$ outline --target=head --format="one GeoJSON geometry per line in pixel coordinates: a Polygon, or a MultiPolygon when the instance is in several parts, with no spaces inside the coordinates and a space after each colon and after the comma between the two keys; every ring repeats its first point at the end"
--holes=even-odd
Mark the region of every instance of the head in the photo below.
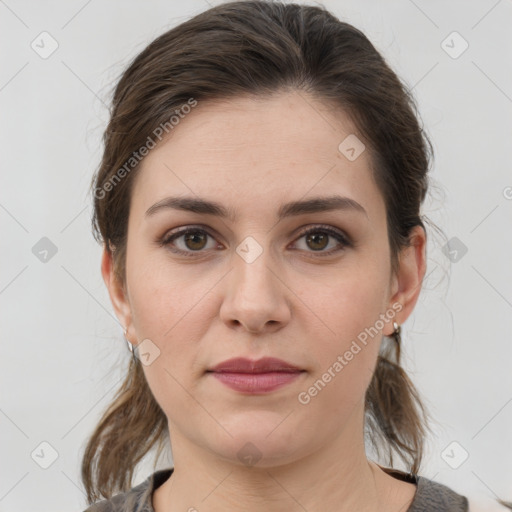
{"type": "Polygon", "coordinates": [[[90,441],[84,457],[83,476],[90,501],[129,486],[134,467],[153,445],[167,441],[168,436],[191,444],[219,459],[236,462],[247,442],[258,448],[262,466],[291,463],[334,443],[342,429],[371,428],[373,445],[397,452],[414,473],[420,468],[426,415],[414,387],[400,366],[399,345],[387,343],[396,323],[403,324],[416,305],[425,271],[426,230],[419,211],[427,191],[430,145],[418,121],[414,103],[403,84],[364,35],[319,7],[248,1],[218,5],[162,35],[135,58],[116,86],[109,125],[104,136],[104,157],[93,181],[95,234],[104,245],[102,272],[117,316],[132,344],[145,343],[151,364],[131,361],[125,382],[90,441]],[[258,359],[266,355],[286,360],[304,371],[294,382],[270,394],[247,397],[228,389],[207,373],[215,364],[236,356],[258,359]],[[286,413],[293,408],[294,413],[276,430],[286,413]]]}

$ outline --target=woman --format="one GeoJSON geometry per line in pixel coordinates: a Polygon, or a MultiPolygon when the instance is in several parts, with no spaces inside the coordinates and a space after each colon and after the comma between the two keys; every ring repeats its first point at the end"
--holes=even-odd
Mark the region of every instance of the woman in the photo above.
{"type": "Polygon", "coordinates": [[[133,61],[117,85],[110,122],[106,130],[104,156],[94,180],[94,232],[103,245],[102,274],[133,356],[126,380],[89,441],[83,458],[82,475],[90,504],[104,497],[87,511],[211,510],[468,511],[468,498],[439,483],[418,476],[428,419],[415,388],[400,366],[400,327],[411,314],[419,296],[426,265],[426,230],[419,211],[427,191],[430,143],[418,124],[413,99],[363,33],[320,8],[260,1],[222,3],[158,37],[133,61]],[[170,440],[174,467],[156,472],[131,489],[133,469],[155,445],[160,449],[170,440]],[[406,462],[408,473],[381,466],[366,458],[365,440],[387,450],[391,465],[393,451],[406,462]]]}

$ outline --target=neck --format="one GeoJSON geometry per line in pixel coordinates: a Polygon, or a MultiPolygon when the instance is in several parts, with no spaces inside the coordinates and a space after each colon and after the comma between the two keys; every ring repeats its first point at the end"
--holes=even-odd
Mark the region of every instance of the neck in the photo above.
{"type": "Polygon", "coordinates": [[[354,437],[355,432],[343,432],[335,439],[323,440],[321,445],[299,459],[291,460],[284,464],[266,462],[265,467],[258,464],[250,467],[224,459],[192,443],[177,430],[172,429],[172,449],[174,464],[173,475],[154,493],[153,502],[155,512],[171,512],[179,510],[206,510],[213,512],[242,510],[249,512],[265,510],[273,512],[288,512],[292,510],[318,512],[326,510],[372,512],[386,509],[386,484],[383,479],[391,478],[367,459],[364,447],[363,428],[355,430],[361,435],[354,437]]]}

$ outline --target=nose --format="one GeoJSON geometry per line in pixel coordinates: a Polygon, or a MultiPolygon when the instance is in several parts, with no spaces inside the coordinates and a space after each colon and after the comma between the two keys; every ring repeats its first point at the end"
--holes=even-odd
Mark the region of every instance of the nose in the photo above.
{"type": "Polygon", "coordinates": [[[264,250],[254,261],[248,262],[237,253],[233,255],[233,268],[226,277],[225,296],[221,306],[220,313],[221,320],[230,328],[253,333],[274,332],[280,329],[289,322],[291,315],[290,299],[291,292],[284,283],[282,275],[272,268],[268,250],[264,250]]]}

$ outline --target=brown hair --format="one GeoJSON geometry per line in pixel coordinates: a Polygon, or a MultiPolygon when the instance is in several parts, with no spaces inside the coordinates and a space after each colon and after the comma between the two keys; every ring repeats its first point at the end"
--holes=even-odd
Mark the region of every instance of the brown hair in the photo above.
{"type": "MultiPolygon", "coordinates": [[[[112,253],[115,275],[124,286],[127,224],[132,184],[138,168],[131,159],[162,126],[169,126],[170,117],[192,101],[214,100],[249,94],[265,96],[287,89],[301,91],[342,110],[350,116],[371,154],[375,180],[385,200],[392,271],[397,271],[399,251],[410,244],[410,229],[418,225],[424,228],[420,208],[428,188],[427,174],[433,147],[419,124],[415,103],[407,89],[363,33],[349,24],[342,22],[322,7],[262,1],[235,1],[216,6],[171,29],[150,43],[131,63],[118,82],[113,97],[110,120],[104,135],[104,156],[93,180],[94,202],[93,228],[96,239],[112,253]]],[[[136,464],[157,444],[160,452],[168,436],[167,419],[152,395],[139,362],[131,361],[126,378],[87,444],[82,463],[82,477],[90,504],[100,497],[110,498],[115,492],[129,489],[136,464]]],[[[413,385],[400,365],[399,344],[388,347],[384,344],[365,398],[365,425],[371,432],[369,439],[375,448],[385,447],[391,464],[394,450],[403,459],[411,472],[417,473],[422,460],[424,438],[428,427],[427,414],[413,385]]]]}

